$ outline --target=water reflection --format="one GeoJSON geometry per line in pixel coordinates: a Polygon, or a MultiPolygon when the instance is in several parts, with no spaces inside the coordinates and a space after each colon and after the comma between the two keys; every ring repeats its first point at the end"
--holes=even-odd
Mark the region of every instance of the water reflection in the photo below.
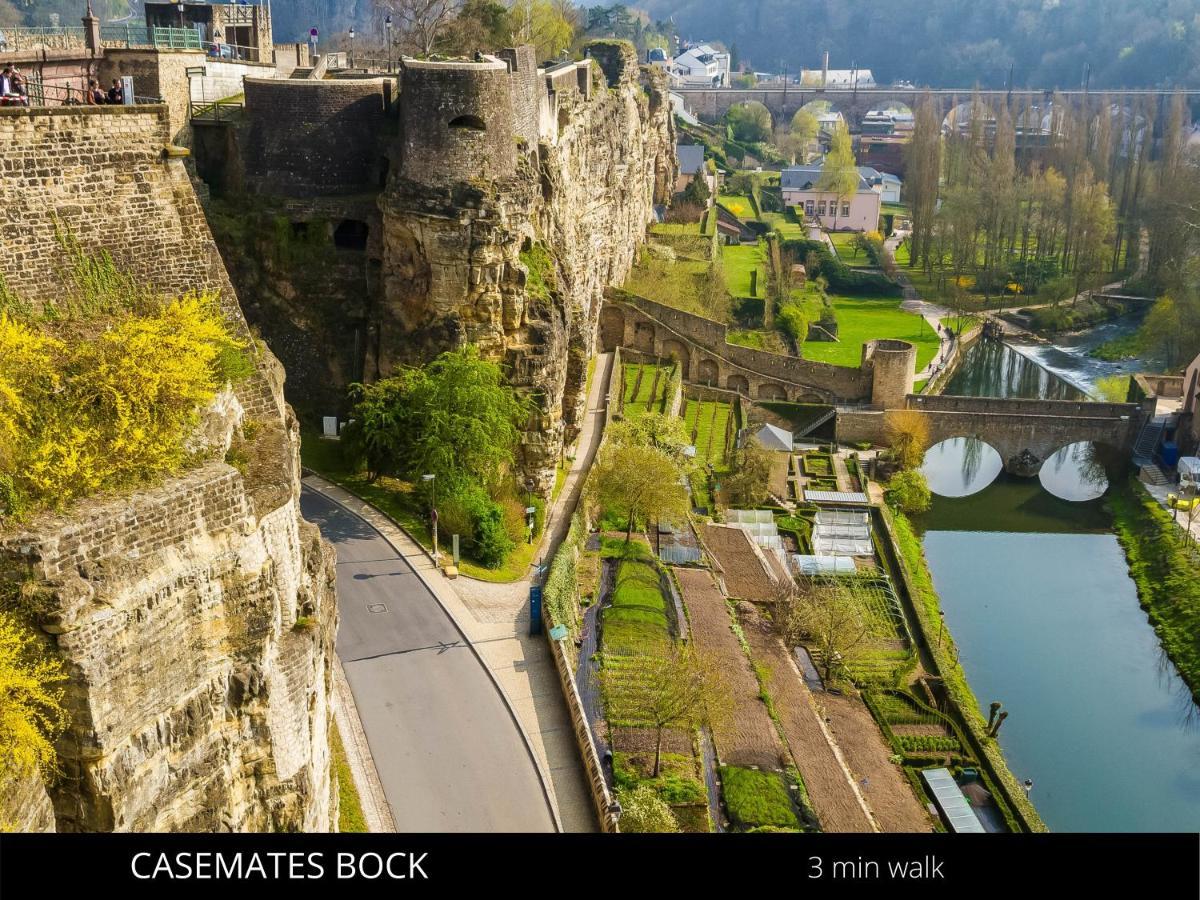
{"type": "Polygon", "coordinates": [[[1007,398],[1078,400],[1087,398],[1084,391],[1003,343],[991,340],[980,340],[969,348],[961,366],[946,385],[944,393],[950,395],[1007,398]]]}
{"type": "Polygon", "coordinates": [[[977,437],[957,437],[942,441],[927,450],[921,469],[934,493],[944,497],[964,497],[980,491],[993,482],[1002,468],[1002,461],[997,451],[977,437]]]}
{"type": "Polygon", "coordinates": [[[1103,495],[1109,484],[1104,462],[1095,444],[1091,442],[1078,442],[1063,447],[1044,462],[1038,476],[1043,488],[1061,499],[1072,501],[1084,501],[1093,500],[1103,495]]]}

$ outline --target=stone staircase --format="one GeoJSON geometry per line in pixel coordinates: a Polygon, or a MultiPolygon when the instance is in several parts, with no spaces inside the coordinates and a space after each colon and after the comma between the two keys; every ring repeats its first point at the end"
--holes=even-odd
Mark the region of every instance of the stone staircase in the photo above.
{"type": "Polygon", "coordinates": [[[793,433],[793,440],[809,435],[817,429],[835,417],[837,413],[836,407],[829,410],[800,429],[793,433]]]}
{"type": "Polygon", "coordinates": [[[1139,476],[1139,480],[1146,484],[1158,486],[1165,486],[1171,484],[1170,480],[1158,465],[1153,464],[1141,465],[1139,476]]]}
{"type": "Polygon", "coordinates": [[[1140,467],[1146,467],[1153,464],[1162,435],[1166,425],[1166,419],[1162,417],[1156,417],[1147,421],[1139,433],[1133,452],[1133,463],[1140,467]]]}

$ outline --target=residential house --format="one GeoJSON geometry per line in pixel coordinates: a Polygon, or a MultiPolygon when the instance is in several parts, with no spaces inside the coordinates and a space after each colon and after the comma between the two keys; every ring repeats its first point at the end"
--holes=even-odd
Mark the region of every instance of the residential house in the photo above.
{"type": "Polygon", "coordinates": [[[839,197],[833,193],[819,189],[823,163],[786,167],[781,174],[781,192],[784,203],[802,211],[806,220],[828,230],[865,232],[878,229],[882,200],[882,191],[877,191],[860,170],[856,191],[848,197],[839,197]]]}
{"type": "Polygon", "coordinates": [[[677,149],[677,157],[679,164],[679,173],[675,185],[675,193],[681,193],[697,177],[703,178],[709,189],[709,198],[716,197],[716,176],[708,171],[705,160],[703,145],[687,144],[678,144],[677,149]]]}
{"type": "Polygon", "coordinates": [[[673,60],[670,70],[673,84],[679,87],[719,87],[727,85],[730,72],[730,56],[727,52],[719,51],[708,44],[699,44],[688,48],[673,60]]]}
{"type": "Polygon", "coordinates": [[[899,203],[902,183],[900,177],[866,166],[859,166],[859,173],[881,196],[883,203],[899,203]]]}

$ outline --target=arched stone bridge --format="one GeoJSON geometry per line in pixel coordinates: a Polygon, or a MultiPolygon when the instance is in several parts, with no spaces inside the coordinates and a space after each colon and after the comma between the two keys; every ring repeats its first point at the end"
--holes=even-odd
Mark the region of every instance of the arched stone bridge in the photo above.
{"type": "MultiPolygon", "coordinates": [[[[927,93],[937,105],[943,118],[955,106],[969,101],[976,95],[987,103],[1008,98],[1019,107],[1026,104],[1044,105],[1053,98],[1055,91],[1039,89],[985,90],[942,88],[937,89],[880,87],[866,88],[818,88],[797,85],[779,86],[746,89],[724,88],[673,88],[671,93],[680,97],[687,111],[703,119],[714,121],[720,118],[735,104],[756,101],[763,103],[777,121],[788,121],[800,108],[813,101],[824,100],[844,116],[853,129],[857,128],[867,112],[893,102],[912,107],[927,93]]],[[[1097,111],[1103,97],[1119,105],[1131,105],[1145,96],[1151,97],[1161,105],[1169,100],[1174,91],[1148,89],[1100,91],[1064,90],[1056,92],[1068,102],[1086,102],[1097,111]]],[[[1183,91],[1193,109],[1200,98],[1200,90],[1183,91]]]]}
{"type": "Polygon", "coordinates": [[[900,405],[913,386],[916,352],[910,343],[891,340],[874,341],[865,346],[859,368],[831,365],[728,343],[726,325],[614,289],[607,294],[599,322],[600,343],[606,352],[624,346],[652,356],[679,360],[683,381],[736,391],[747,398],[812,403],[868,403],[878,410],[900,405]]]}
{"type": "Polygon", "coordinates": [[[910,395],[905,398],[905,408],[924,412],[929,423],[931,444],[957,437],[976,437],[993,447],[1000,454],[1007,472],[1025,476],[1035,476],[1046,459],[1065,446],[1078,442],[1089,441],[1112,450],[1123,460],[1129,457],[1140,426],[1139,408],[1136,404],[1077,401],[1007,399],[940,395],[910,395]]]}

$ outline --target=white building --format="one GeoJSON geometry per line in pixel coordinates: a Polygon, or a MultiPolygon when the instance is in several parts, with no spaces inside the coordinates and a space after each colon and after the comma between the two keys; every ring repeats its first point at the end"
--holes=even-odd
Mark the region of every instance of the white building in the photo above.
{"type": "Polygon", "coordinates": [[[877,86],[876,82],[870,69],[821,69],[803,69],[800,78],[801,87],[846,89],[863,88],[871,88],[877,86]]]}
{"type": "Polygon", "coordinates": [[[717,50],[708,44],[700,44],[688,48],[673,60],[670,69],[673,85],[681,87],[718,87],[726,85],[729,79],[730,67],[730,55],[726,52],[717,50]]]}
{"type": "Polygon", "coordinates": [[[875,190],[860,170],[857,188],[854,194],[846,198],[819,188],[823,163],[813,165],[795,166],[784,169],[781,174],[781,194],[785,204],[796,208],[803,213],[806,223],[830,230],[867,232],[878,229],[883,192],[875,190]]]}

